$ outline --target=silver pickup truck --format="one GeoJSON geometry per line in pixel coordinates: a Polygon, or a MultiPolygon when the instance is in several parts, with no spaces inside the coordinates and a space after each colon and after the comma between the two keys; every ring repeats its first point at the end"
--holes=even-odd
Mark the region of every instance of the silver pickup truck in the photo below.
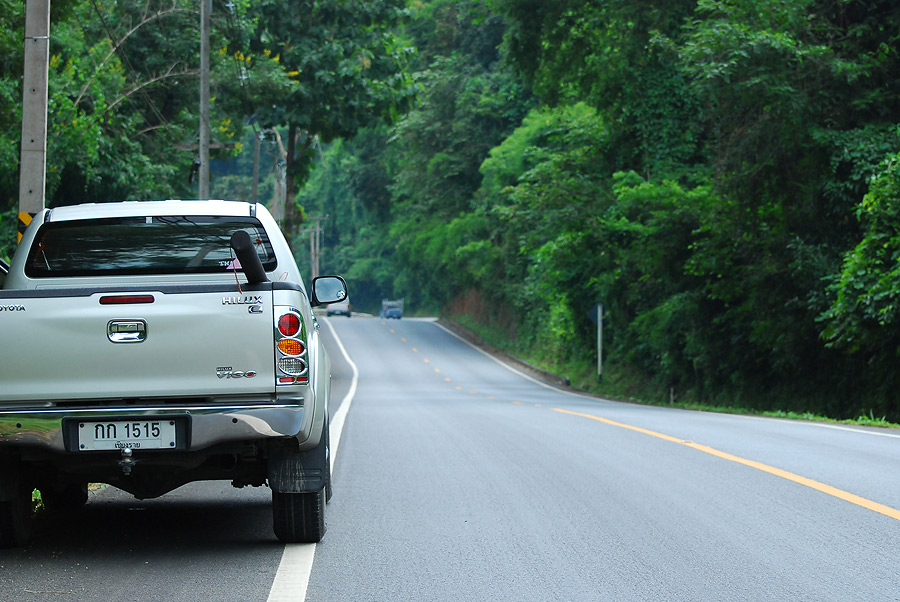
{"type": "Polygon", "coordinates": [[[273,218],[262,205],[227,201],[143,201],[83,205],[42,210],[27,229],[7,271],[0,299],[0,546],[25,545],[31,533],[32,491],[39,488],[47,510],[76,508],[86,503],[88,483],[108,483],[141,499],[156,497],[195,480],[230,480],[235,487],[268,485],[271,489],[275,536],[286,542],[318,542],[325,531],[325,505],[331,494],[329,431],[330,362],[320,338],[312,307],[345,299],[347,283],[335,276],[315,278],[307,291],[288,245],[273,218]]]}

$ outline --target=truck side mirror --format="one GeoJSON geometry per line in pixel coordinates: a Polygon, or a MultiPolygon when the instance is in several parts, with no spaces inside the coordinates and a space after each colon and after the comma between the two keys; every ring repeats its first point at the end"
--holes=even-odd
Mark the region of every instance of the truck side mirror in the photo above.
{"type": "Polygon", "coordinates": [[[316,306],[333,303],[344,300],[348,296],[347,289],[347,285],[343,278],[339,276],[321,276],[313,279],[312,284],[312,294],[311,305],[316,306]]]}

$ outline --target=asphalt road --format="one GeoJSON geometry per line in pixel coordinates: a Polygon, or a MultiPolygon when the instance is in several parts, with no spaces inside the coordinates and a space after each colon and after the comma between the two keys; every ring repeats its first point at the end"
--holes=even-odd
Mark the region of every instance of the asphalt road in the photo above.
{"type": "Polygon", "coordinates": [[[835,429],[797,422],[694,412],[600,401],[558,392],[514,374],[428,321],[337,319],[331,321],[360,371],[359,387],[343,433],[326,538],[317,548],[307,593],[313,601],[530,600],[900,600],[900,512],[891,517],[878,512],[900,507],[900,438],[872,429],[835,429]],[[845,492],[865,499],[841,499],[845,492]]]}
{"type": "MultiPolygon", "coordinates": [[[[428,320],[388,320],[332,317],[323,328],[334,358],[334,399],[345,398],[354,374],[330,336],[332,326],[358,369],[359,381],[342,432],[334,468],[334,496],[328,507],[326,539],[316,546],[290,546],[287,551],[314,554],[312,566],[297,586],[312,601],[842,600],[900,600],[900,479],[895,477],[900,459],[900,436],[893,432],[647,407],[592,399],[555,390],[504,367],[428,320]]],[[[24,550],[0,551],[0,600],[266,600],[292,558],[272,535],[268,489],[232,489],[229,484],[203,483],[189,485],[156,500],[141,501],[111,488],[95,493],[83,511],[71,516],[40,516],[34,543],[24,550]]]]}

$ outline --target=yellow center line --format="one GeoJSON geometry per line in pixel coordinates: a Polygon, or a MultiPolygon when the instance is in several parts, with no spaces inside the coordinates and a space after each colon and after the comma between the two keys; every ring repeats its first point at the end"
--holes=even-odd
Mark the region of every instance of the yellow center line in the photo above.
{"type": "Polygon", "coordinates": [[[648,435],[667,441],[683,445],[719,458],[747,466],[796,483],[889,517],[900,521],[900,510],[889,507],[823,483],[780,469],[758,462],[737,456],[706,446],[642,428],[618,422],[601,417],[562,409],[554,408],[557,412],[583,417],[648,435]]]}

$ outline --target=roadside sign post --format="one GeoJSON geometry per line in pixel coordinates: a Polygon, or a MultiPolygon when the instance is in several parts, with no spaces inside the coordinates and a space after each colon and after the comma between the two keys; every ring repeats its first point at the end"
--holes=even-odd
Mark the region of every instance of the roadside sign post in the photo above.
{"type": "Polygon", "coordinates": [[[597,372],[598,380],[602,378],[602,365],[603,343],[603,303],[597,303],[587,312],[587,316],[597,327],[597,372]]]}
{"type": "Polygon", "coordinates": [[[603,308],[602,303],[598,303],[596,307],[597,333],[597,352],[598,358],[597,369],[598,379],[602,379],[602,358],[603,336],[603,308]]]}

